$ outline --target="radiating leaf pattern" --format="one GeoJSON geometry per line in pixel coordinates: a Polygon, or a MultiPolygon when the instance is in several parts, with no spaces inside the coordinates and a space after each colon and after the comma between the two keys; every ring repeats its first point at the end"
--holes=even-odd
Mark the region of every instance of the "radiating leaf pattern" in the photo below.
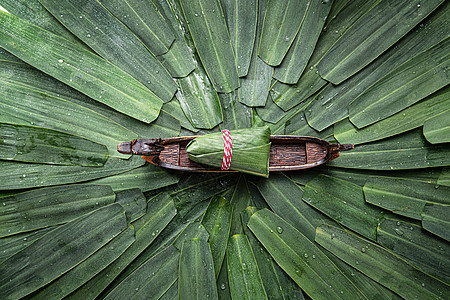
{"type": "Polygon", "coordinates": [[[124,0],[89,0],[75,1],[35,0],[2,0],[0,4],[0,236],[0,299],[9,299],[237,299],[446,299],[450,293],[449,257],[450,237],[450,190],[449,1],[339,0],[124,0]],[[355,144],[355,149],[343,152],[325,166],[296,172],[271,173],[267,179],[239,173],[178,173],[117,152],[117,143],[142,138],[194,135],[267,126],[273,135],[315,136],[333,142],[355,144]]]}

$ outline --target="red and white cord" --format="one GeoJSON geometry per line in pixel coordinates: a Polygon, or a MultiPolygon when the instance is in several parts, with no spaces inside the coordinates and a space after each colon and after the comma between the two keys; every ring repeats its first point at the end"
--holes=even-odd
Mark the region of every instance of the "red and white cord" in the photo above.
{"type": "Polygon", "coordinates": [[[224,153],[221,170],[229,170],[231,164],[232,156],[232,139],[231,134],[229,130],[225,129],[226,130],[222,130],[224,143],[224,153]]]}

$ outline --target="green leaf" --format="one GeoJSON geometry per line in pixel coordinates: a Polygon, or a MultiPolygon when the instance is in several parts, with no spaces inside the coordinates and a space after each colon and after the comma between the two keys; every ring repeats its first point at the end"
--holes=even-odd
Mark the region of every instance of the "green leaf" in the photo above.
{"type": "Polygon", "coordinates": [[[273,124],[269,124],[270,129],[271,127],[272,134],[277,135],[281,135],[285,134],[285,128],[287,123],[289,125],[291,119],[296,116],[296,115],[302,111],[304,111],[307,106],[308,106],[312,99],[308,99],[308,101],[302,102],[297,105],[285,113],[284,115],[277,123],[273,124]]]}
{"type": "Polygon", "coordinates": [[[321,78],[317,69],[317,65],[325,54],[349,27],[363,15],[373,6],[381,0],[355,0],[351,1],[341,0],[335,0],[332,4],[337,6],[343,2],[347,2],[344,8],[331,18],[327,18],[331,21],[323,28],[324,32],[320,36],[313,53],[309,61],[308,66],[301,76],[297,83],[293,85],[284,84],[277,81],[272,88],[271,93],[275,103],[286,111],[291,108],[304,101],[322,88],[328,82],[321,78]]]}
{"type": "Polygon", "coordinates": [[[204,213],[207,207],[208,203],[204,202],[201,202],[185,216],[181,217],[178,213],[148,247],[143,250],[120,274],[115,280],[116,282],[120,282],[159,252],[171,245],[174,245],[180,252],[183,241],[198,238],[207,241],[210,236],[206,230],[198,221],[204,213]],[[197,220],[195,221],[191,221],[189,220],[197,220]]]}
{"type": "Polygon", "coordinates": [[[17,125],[5,123],[0,123],[0,159],[28,162],[32,162],[65,165],[96,166],[103,166],[107,160],[108,152],[105,146],[76,136],[40,127],[17,125]]]}
{"type": "Polygon", "coordinates": [[[113,175],[128,171],[143,165],[146,162],[142,159],[137,157],[129,160],[124,160],[116,158],[109,158],[103,167],[62,166],[49,165],[43,164],[25,163],[2,161],[0,159],[0,167],[2,170],[0,177],[1,186],[2,190],[10,190],[57,185],[80,182],[113,175]]]}
{"type": "Polygon", "coordinates": [[[110,157],[125,157],[117,152],[117,144],[126,139],[133,139],[137,137],[135,133],[118,124],[110,119],[88,108],[83,107],[72,102],[66,100],[62,97],[49,95],[30,87],[26,87],[16,83],[7,81],[3,81],[4,77],[0,79],[0,108],[2,112],[0,119],[1,122],[25,125],[30,125],[43,127],[76,135],[107,146],[110,157]]]}
{"type": "Polygon", "coordinates": [[[128,115],[147,123],[152,122],[158,115],[163,102],[140,83],[114,65],[102,59],[96,55],[52,33],[24,21],[10,14],[0,11],[0,46],[33,66],[91,97],[92,98],[128,115]],[[59,47],[48,47],[48,45],[59,45],[59,47]]]}
{"type": "Polygon", "coordinates": [[[184,78],[177,79],[179,90],[176,96],[179,101],[184,113],[193,126],[197,128],[201,128],[210,129],[221,123],[223,118],[222,114],[222,110],[217,92],[210,87],[210,83],[205,74],[200,68],[200,70],[196,68],[191,74],[184,78]]]}
{"type": "Polygon", "coordinates": [[[180,177],[180,173],[171,172],[161,167],[150,164],[133,169],[129,171],[95,180],[88,182],[92,184],[110,185],[114,191],[119,191],[134,188],[138,188],[145,192],[174,184],[178,182],[180,177]]]}
{"type": "Polygon", "coordinates": [[[233,191],[231,196],[230,203],[232,207],[232,216],[231,221],[230,236],[235,234],[239,234],[244,233],[243,223],[241,221],[241,213],[246,210],[246,209],[251,203],[251,193],[245,175],[241,175],[233,191]]]}
{"type": "Polygon", "coordinates": [[[289,135],[311,136],[318,137],[324,139],[329,139],[333,138],[333,128],[331,127],[320,132],[319,132],[310,126],[306,119],[304,111],[300,111],[286,122],[285,133],[289,135]]]}
{"type": "MultiPolygon", "coordinates": [[[[127,137],[133,139],[139,136],[148,136],[169,137],[178,135],[180,130],[180,126],[167,112],[163,110],[155,121],[150,124],[147,124],[123,114],[86,96],[55,79],[25,64],[15,64],[2,64],[0,70],[2,79],[25,88],[28,94],[34,93],[41,100],[35,99],[37,101],[46,103],[42,95],[43,94],[49,95],[60,100],[60,105],[69,104],[67,108],[71,117],[64,118],[65,114],[63,110],[55,112],[52,117],[64,121],[56,128],[63,131],[75,132],[78,135],[86,136],[99,142],[107,144],[110,149],[110,156],[116,156],[125,157],[116,151],[116,144],[127,137]],[[85,109],[83,115],[75,114],[79,109],[85,109]],[[78,119],[83,121],[74,128],[73,124],[78,119]],[[74,130],[80,126],[84,127],[84,130],[74,130]],[[110,139],[114,137],[110,144],[105,141],[110,139]],[[100,130],[105,127],[110,130],[100,130]],[[66,122],[71,124],[62,125],[66,122]],[[38,90],[41,94],[36,94],[38,90]],[[32,92],[27,89],[32,89],[32,92]]],[[[37,106],[33,102],[33,107],[20,114],[15,111],[11,118],[12,122],[18,122],[26,124],[41,124],[42,121],[46,127],[50,125],[45,122],[48,118],[51,112],[45,106],[40,108],[40,114],[37,114],[37,106]]]]}
{"type": "Polygon", "coordinates": [[[258,55],[258,51],[260,43],[260,35],[263,25],[263,21],[268,0],[259,0],[258,3],[257,22],[255,34],[255,39],[250,60],[248,71],[246,76],[240,78],[239,101],[244,104],[251,107],[260,106],[264,106],[269,92],[273,72],[273,68],[265,63],[258,55]]]}
{"type": "Polygon", "coordinates": [[[376,281],[385,286],[406,299],[419,298],[441,299],[450,292],[449,286],[433,278],[422,272],[403,260],[398,256],[376,244],[362,238],[358,236],[330,226],[323,225],[317,228],[315,240],[322,246],[344,261],[376,281]]]}
{"type": "Polygon", "coordinates": [[[206,241],[199,239],[195,239],[193,240],[185,241],[182,247],[179,267],[178,290],[179,298],[192,299],[203,299],[210,298],[215,299],[218,297],[217,292],[217,288],[215,283],[215,279],[213,263],[211,252],[209,245],[206,241]]]}
{"type": "Polygon", "coordinates": [[[176,280],[172,286],[157,300],[169,300],[178,299],[178,281],[176,280]]]}
{"type": "Polygon", "coordinates": [[[157,137],[166,138],[170,137],[179,136],[181,128],[180,123],[176,118],[167,112],[163,108],[155,121],[150,124],[147,124],[133,120],[134,124],[130,125],[123,125],[135,132],[141,137],[157,137]]]}
{"type": "Polygon", "coordinates": [[[223,174],[212,176],[206,172],[203,177],[198,174],[195,173],[189,176],[188,180],[178,185],[178,189],[171,194],[174,200],[177,210],[178,215],[185,217],[195,205],[229,189],[236,183],[238,177],[233,174],[221,175],[223,174]]]}
{"type": "Polygon", "coordinates": [[[450,109],[447,110],[429,119],[424,122],[423,132],[425,137],[430,143],[434,144],[439,143],[450,142],[450,109]]]}
{"type": "MultiPolygon", "coordinates": [[[[86,127],[95,126],[95,130],[91,130],[77,131],[78,135],[85,135],[97,139],[101,142],[106,138],[109,139],[114,136],[116,140],[110,145],[111,151],[110,155],[117,156],[116,144],[127,136],[132,139],[138,136],[147,136],[170,137],[178,135],[180,130],[179,123],[170,116],[167,112],[163,110],[155,121],[150,124],[147,124],[123,114],[86,96],[49,76],[25,64],[6,64],[5,68],[1,68],[3,77],[7,81],[27,88],[31,88],[34,92],[38,91],[42,93],[69,102],[65,104],[73,104],[67,109],[74,110],[69,116],[75,113],[80,105],[82,109],[87,109],[84,113],[86,116],[75,115],[71,118],[64,119],[61,115],[65,115],[62,111],[58,111],[59,115],[54,113],[53,118],[62,118],[64,121],[72,124],[78,117],[85,122],[80,122],[79,126],[86,127]],[[113,126],[115,130],[101,130],[99,128],[113,126]],[[96,137],[102,133],[105,137],[96,137]],[[86,121],[89,115],[89,122],[86,121]],[[108,123],[104,125],[101,123],[108,123]]],[[[34,124],[43,121],[48,118],[49,111],[41,112],[41,116],[36,116],[34,110],[30,117],[28,114],[26,118],[21,114],[20,116],[34,124]]],[[[74,130],[73,125],[65,126],[61,125],[61,130],[68,131],[74,130]]],[[[12,119],[13,121],[24,123],[24,120],[12,119]]]]}
{"type": "Polygon", "coordinates": [[[238,91],[239,95],[239,101],[244,104],[251,107],[260,106],[264,106],[268,96],[273,72],[273,68],[265,63],[258,55],[258,51],[260,43],[260,33],[263,26],[263,22],[268,0],[258,0],[258,10],[257,23],[255,35],[255,40],[251,57],[248,71],[246,76],[240,78],[240,87],[238,91]]]}
{"type": "Polygon", "coordinates": [[[133,189],[129,189],[120,191],[115,193],[116,195],[116,202],[120,204],[125,210],[128,222],[133,222],[141,217],[146,214],[147,203],[146,198],[140,189],[135,188],[133,189]]]}
{"type": "Polygon", "coordinates": [[[362,187],[344,180],[322,175],[318,175],[305,186],[302,199],[306,202],[333,219],[337,222],[372,240],[376,240],[376,230],[377,226],[383,217],[383,211],[376,207],[370,205],[365,202],[362,187]]]}
{"type": "Polygon", "coordinates": [[[167,23],[170,25],[171,29],[175,36],[175,40],[170,47],[167,53],[157,56],[158,59],[161,63],[169,72],[174,77],[185,77],[194,70],[195,66],[190,49],[188,47],[185,42],[181,28],[178,24],[177,19],[171,9],[171,4],[164,0],[151,1],[158,7],[159,5],[159,11],[163,16],[167,23]]]}
{"type": "Polygon", "coordinates": [[[301,233],[295,229],[278,216],[265,209],[263,209],[253,214],[249,221],[248,226],[276,261],[283,269],[311,298],[318,299],[345,299],[349,297],[365,299],[364,295],[360,292],[322,252],[318,247],[301,233]]]}
{"type": "Polygon", "coordinates": [[[152,299],[157,299],[164,294],[177,279],[180,254],[175,247],[170,246],[165,249],[150,259],[130,275],[109,293],[104,299],[124,299],[130,297],[137,299],[149,299],[150,295],[152,299]]]}
{"type": "Polygon", "coordinates": [[[231,223],[232,212],[233,208],[225,198],[218,196],[212,197],[212,199],[202,219],[201,223],[209,234],[209,240],[216,278],[217,279],[224,257],[227,246],[231,223]]]}
{"type": "Polygon", "coordinates": [[[264,107],[256,107],[255,109],[259,117],[266,122],[272,123],[274,124],[280,121],[280,120],[285,114],[285,113],[280,107],[275,104],[270,94],[267,97],[267,99],[264,107]]]}
{"type": "Polygon", "coordinates": [[[220,125],[222,129],[227,129],[232,130],[252,127],[252,109],[243,104],[238,101],[238,91],[234,91],[230,93],[220,93],[219,96],[223,114],[223,123],[220,125]]]}
{"type": "Polygon", "coordinates": [[[450,67],[450,38],[448,38],[426,51],[414,57],[379,80],[349,104],[349,120],[359,128],[369,125],[394,114],[430,95],[450,83],[450,79],[446,72],[450,67]]]}
{"type": "Polygon", "coordinates": [[[7,11],[16,16],[33,24],[51,32],[62,37],[79,46],[91,51],[85,44],[81,43],[79,39],[53,17],[44,7],[38,0],[4,0],[1,4],[7,11]]]}
{"type": "MultiPolygon", "coordinates": [[[[387,118],[360,129],[355,126],[347,119],[344,120],[334,125],[334,135],[340,143],[346,143],[359,144],[373,141],[399,134],[424,125],[428,119],[441,113],[443,110],[450,109],[450,103],[447,98],[450,97],[450,88],[445,88],[440,91],[405,109],[387,118]]],[[[437,139],[443,140],[439,132],[437,132],[440,137],[437,139]]],[[[438,123],[441,125],[444,120],[438,123]]]]}
{"type": "Polygon", "coordinates": [[[131,0],[122,1],[112,0],[101,0],[101,4],[119,20],[127,26],[133,33],[137,35],[148,48],[155,56],[163,54],[167,52],[174,41],[175,37],[171,27],[158,10],[153,1],[131,0]]]}
{"type": "Polygon", "coordinates": [[[415,130],[407,133],[382,140],[358,146],[353,150],[345,152],[341,152],[340,157],[328,163],[331,166],[361,169],[384,170],[396,170],[445,166],[450,164],[450,149],[445,144],[441,145],[432,145],[427,142],[419,131],[415,130]]]}
{"type": "Polygon", "coordinates": [[[318,65],[318,70],[323,78],[337,85],[348,78],[367,65],[396,42],[411,29],[441,4],[443,0],[435,0],[418,4],[405,0],[394,2],[387,1],[381,1],[366,14],[356,21],[333,46],[322,59],[318,65]]]}
{"type": "Polygon", "coordinates": [[[0,208],[0,236],[6,236],[56,225],[66,223],[83,215],[97,208],[111,204],[115,201],[115,196],[109,186],[83,185],[70,185],[68,186],[61,186],[38,189],[17,194],[13,196],[2,198],[3,205],[0,208]]]}
{"type": "Polygon", "coordinates": [[[312,208],[302,200],[303,192],[292,180],[282,173],[272,174],[268,180],[259,181],[258,188],[264,199],[273,211],[305,236],[311,240],[314,240],[315,228],[321,224],[326,223],[334,224],[334,222],[312,208]]]}
{"type": "Polygon", "coordinates": [[[226,13],[226,19],[231,41],[236,59],[236,64],[239,77],[243,77],[247,75],[254,47],[258,13],[258,0],[232,0],[224,3],[228,7],[225,9],[226,13]]]}
{"type": "Polygon", "coordinates": [[[450,241],[450,234],[449,236],[450,228],[450,205],[444,205],[429,203],[427,203],[423,211],[422,216],[422,227],[427,230],[449,241],[450,241]]]}
{"type": "Polygon", "coordinates": [[[200,240],[208,241],[208,240],[210,236],[208,232],[203,225],[197,222],[192,222],[181,231],[181,232],[172,243],[174,247],[181,251],[182,246],[183,242],[188,240],[195,239],[202,239],[200,240]]]}
{"type": "Polygon", "coordinates": [[[437,184],[438,179],[441,168],[432,168],[408,170],[385,171],[367,170],[348,169],[340,168],[331,168],[327,167],[323,168],[318,167],[314,169],[299,171],[291,174],[292,180],[298,184],[305,185],[317,175],[321,174],[330,176],[348,181],[363,187],[367,180],[371,176],[387,177],[402,178],[437,184]]]}
{"type": "Polygon", "coordinates": [[[218,0],[212,0],[208,1],[204,0],[180,0],[185,18],[188,22],[189,30],[203,65],[215,89],[219,92],[230,92],[239,87],[239,83],[235,59],[226,24],[223,15],[222,9],[218,0]]]}
{"type": "MultiPolygon", "coordinates": [[[[285,176],[279,175],[274,180],[273,176],[261,186],[260,190],[263,194],[267,202],[276,213],[305,235],[310,241],[314,241],[315,227],[324,224],[337,225],[334,221],[307,204],[301,200],[301,189],[285,176]],[[293,192],[288,193],[287,191],[297,191],[297,193],[293,192]],[[280,199],[288,199],[282,202],[280,199]]],[[[369,295],[380,294],[383,299],[387,299],[392,298],[393,294],[369,278],[361,274],[357,271],[346,264],[341,262],[326,250],[324,253],[356,286],[363,294],[370,298],[369,295]]]]}
{"type": "Polygon", "coordinates": [[[383,246],[398,254],[424,272],[444,282],[449,282],[450,276],[449,270],[445,266],[450,265],[450,259],[448,255],[450,249],[450,245],[441,239],[426,232],[422,227],[409,223],[386,219],[379,226],[377,232],[377,242],[383,246]]]}
{"type": "Polygon", "coordinates": [[[398,179],[386,177],[369,177],[364,186],[364,195],[367,202],[392,211],[397,214],[420,220],[422,212],[426,203],[436,203],[450,205],[450,187],[441,186],[413,180],[398,179]]]}
{"type": "Polygon", "coordinates": [[[113,280],[135,259],[140,255],[142,251],[150,245],[176,214],[176,210],[174,206],[172,198],[166,194],[159,194],[148,201],[147,211],[146,215],[142,217],[133,223],[135,230],[135,242],[128,247],[124,253],[120,257],[90,280],[84,285],[69,296],[68,299],[92,299],[97,297],[109,286],[108,292],[112,290],[119,282],[113,280]],[[115,284],[108,286],[114,281],[115,284]]]}
{"type": "Polygon", "coordinates": [[[17,234],[10,236],[0,238],[0,249],[3,249],[0,253],[0,263],[7,258],[20,251],[28,246],[55,228],[54,226],[45,228],[33,231],[17,234]]]}
{"type": "MultiPolygon", "coordinates": [[[[154,93],[153,98],[157,98],[161,99],[165,102],[170,101],[176,90],[176,85],[169,74],[155,57],[150,53],[145,45],[127,27],[110,13],[116,13],[116,10],[109,12],[99,1],[80,0],[75,7],[70,1],[48,0],[39,0],[62,24],[68,28],[81,40],[102,57],[129,74],[135,79],[154,93]]],[[[124,7],[121,7],[117,10],[126,10],[120,12],[121,16],[128,15],[133,18],[130,11],[124,7]]],[[[145,9],[146,12],[151,10],[145,9]]]]}
{"type": "Polygon", "coordinates": [[[268,299],[292,299],[303,300],[304,298],[302,293],[299,287],[281,268],[264,248],[264,247],[257,239],[247,226],[249,220],[252,214],[258,210],[254,207],[249,207],[241,213],[242,222],[244,225],[244,230],[247,237],[256,260],[257,265],[262,281],[268,299]]]}
{"type": "Polygon", "coordinates": [[[437,184],[443,185],[450,186],[450,168],[448,167],[444,168],[443,168],[438,180],[437,184]]]}
{"type": "Polygon", "coordinates": [[[268,2],[264,19],[264,24],[262,30],[258,54],[264,62],[272,66],[276,66],[281,63],[298,32],[306,14],[309,1],[292,0],[286,1],[272,0],[268,2]]]}
{"type": "Polygon", "coordinates": [[[245,235],[241,234],[231,236],[227,249],[227,259],[228,273],[231,295],[233,298],[240,299],[268,299],[264,288],[256,260],[248,239],[245,235]]]}
{"type": "MultiPolygon", "coordinates": [[[[308,108],[312,110],[308,116],[308,120],[315,129],[321,130],[347,117],[348,115],[348,105],[356,98],[382,78],[388,76],[394,70],[414,57],[437,44],[447,37],[446,30],[448,26],[447,20],[450,6],[444,3],[442,8],[437,10],[413,29],[395,45],[378,57],[365,68],[339,85],[328,85],[321,91],[318,99],[308,108]]],[[[387,91],[378,90],[381,95],[387,91]]]]}
{"type": "Polygon", "coordinates": [[[334,264],[343,272],[346,277],[351,279],[352,283],[369,299],[375,298],[384,299],[393,299],[398,300],[403,299],[392,291],[388,289],[379,283],[373,280],[338,258],[331,253],[326,250],[321,248],[327,255],[334,264]]]}
{"type": "Polygon", "coordinates": [[[16,299],[24,296],[34,291],[55,279],[72,268],[79,264],[121,232],[127,225],[124,212],[120,205],[113,204],[87,214],[52,231],[26,248],[7,259],[0,264],[0,272],[2,276],[0,280],[0,294],[3,299],[16,299]]]}
{"type": "MultiPolygon", "coordinates": [[[[282,62],[274,71],[273,77],[279,81],[284,83],[293,84],[297,83],[301,75],[305,69],[312,54],[327,17],[332,5],[333,1],[309,1],[306,10],[300,29],[282,62]]],[[[297,16],[300,20],[301,13],[297,16]]]]}
{"type": "Polygon", "coordinates": [[[0,61],[3,62],[10,62],[19,63],[23,63],[23,61],[11,54],[7,51],[1,48],[0,49],[0,61]]]}
{"type": "Polygon", "coordinates": [[[117,236],[92,255],[75,267],[40,290],[31,297],[34,299],[60,299],[68,295],[89,280],[121,255],[135,240],[133,227],[128,227],[117,236]]]}
{"type": "MultiPolygon", "coordinates": [[[[184,113],[179,101],[175,96],[170,102],[164,104],[161,112],[165,112],[180,122],[178,123],[184,128],[189,130],[193,132],[197,132],[200,130],[196,128],[192,126],[192,125],[184,113]]],[[[177,135],[172,135],[175,136],[177,135]]]]}

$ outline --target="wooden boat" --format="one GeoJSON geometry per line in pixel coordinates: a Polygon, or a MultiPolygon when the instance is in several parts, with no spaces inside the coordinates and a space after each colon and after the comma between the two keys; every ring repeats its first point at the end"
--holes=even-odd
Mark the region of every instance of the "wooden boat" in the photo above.
{"type": "MultiPolygon", "coordinates": [[[[338,157],[340,151],[346,151],[354,148],[353,144],[333,144],[319,138],[300,136],[275,135],[270,137],[271,144],[269,166],[269,171],[287,171],[304,169],[318,166],[338,157]]],[[[219,168],[212,167],[203,165],[190,160],[186,151],[186,145],[197,136],[184,136],[161,139],[162,138],[150,139],[136,139],[130,142],[125,142],[118,145],[118,152],[125,154],[142,155],[142,158],[151,163],[162,167],[181,171],[202,172],[236,172],[234,171],[223,171],[219,168]]]]}

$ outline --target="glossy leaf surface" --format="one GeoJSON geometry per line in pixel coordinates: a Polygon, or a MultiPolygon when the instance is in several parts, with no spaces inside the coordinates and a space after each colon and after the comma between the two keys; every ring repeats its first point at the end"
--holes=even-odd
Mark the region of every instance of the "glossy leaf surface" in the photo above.
{"type": "Polygon", "coordinates": [[[99,101],[119,111],[142,121],[149,123],[156,118],[162,105],[162,101],[135,79],[114,65],[102,59],[91,52],[79,47],[63,38],[24,21],[10,14],[0,10],[1,46],[28,63],[74,88],[99,101]],[[55,44],[60,47],[46,47],[55,44]],[[119,99],[128,99],[125,101],[119,101],[119,99]],[[14,23],[14,26],[6,25],[14,23]]]}
{"type": "Polygon", "coordinates": [[[305,202],[311,205],[341,224],[366,237],[372,240],[376,240],[376,229],[383,216],[382,210],[365,203],[363,192],[360,186],[343,180],[323,175],[319,175],[309,182],[305,187],[302,198],[305,202]],[[330,186],[335,186],[338,188],[330,188],[330,186]]]}
{"type": "Polygon", "coordinates": [[[403,215],[411,218],[420,220],[422,212],[426,203],[436,203],[450,205],[450,188],[443,186],[410,180],[375,177],[369,177],[364,186],[364,192],[365,200],[370,203],[392,211],[397,214],[403,215]]]}
{"type": "Polygon", "coordinates": [[[232,297],[243,299],[268,299],[262,283],[262,281],[253,252],[247,237],[241,234],[239,235],[233,235],[230,239],[227,249],[227,257],[228,275],[230,282],[230,289],[232,297]]]}
{"type": "Polygon", "coordinates": [[[444,282],[448,282],[450,275],[447,268],[441,268],[441,266],[445,266],[450,264],[450,259],[446,253],[448,253],[450,245],[443,240],[434,236],[419,226],[405,222],[386,219],[379,226],[377,230],[377,241],[383,246],[397,253],[426,273],[439,279],[444,282]],[[426,256],[426,260],[422,259],[426,256]]]}
{"type": "Polygon", "coordinates": [[[56,131],[44,128],[10,124],[6,123],[0,123],[0,138],[2,141],[0,144],[0,159],[28,162],[42,163],[62,165],[97,166],[103,166],[106,161],[108,152],[105,146],[79,137],[56,131]]]}
{"type": "Polygon", "coordinates": [[[142,266],[129,276],[110,293],[104,299],[121,299],[129,297],[144,299],[151,295],[154,297],[161,297],[168,288],[177,280],[178,268],[180,254],[175,247],[168,247],[153,257],[145,263],[142,266]],[[158,273],[154,271],[158,269],[158,273]]]}
{"type": "Polygon", "coordinates": [[[331,161],[327,164],[334,166],[361,169],[386,170],[396,170],[445,166],[449,164],[447,157],[448,147],[441,145],[432,145],[428,143],[419,131],[414,130],[407,133],[383,140],[362,145],[348,152],[342,152],[338,160],[331,161]]]}
{"type": "MultiPolygon", "coordinates": [[[[71,29],[74,34],[103,58],[110,62],[129,74],[149,89],[159,98],[166,102],[171,99],[176,90],[176,86],[169,74],[162,66],[158,60],[151,54],[138,37],[129,30],[123,23],[119,21],[122,17],[117,18],[113,16],[119,9],[121,16],[129,15],[130,19],[124,18],[133,23],[132,30],[139,26],[132,19],[135,17],[127,4],[134,6],[139,3],[121,2],[123,6],[119,8],[114,7],[114,3],[108,2],[109,12],[99,1],[87,1],[83,0],[79,1],[77,7],[68,1],[41,0],[39,1],[65,26],[71,29]]],[[[152,20],[157,18],[153,15],[152,20]]]]}
{"type": "Polygon", "coordinates": [[[111,204],[115,201],[115,196],[109,186],[91,185],[69,185],[67,186],[61,186],[44,188],[17,194],[13,196],[2,198],[3,204],[0,208],[0,236],[6,236],[47,227],[66,223],[83,215],[89,212],[94,208],[98,208],[111,204]]]}
{"type": "Polygon", "coordinates": [[[446,143],[450,142],[450,108],[440,113],[425,121],[423,130],[425,138],[432,144],[441,143],[446,143]]]}
{"type": "Polygon", "coordinates": [[[405,298],[416,297],[422,297],[443,298],[449,291],[449,286],[422,272],[412,266],[398,256],[376,244],[355,235],[334,227],[323,225],[318,228],[316,232],[316,241],[322,246],[330,251],[344,261],[378,282],[405,298]]]}
{"type": "Polygon", "coordinates": [[[185,241],[182,246],[179,269],[178,289],[179,295],[183,295],[187,299],[196,299],[217,298],[217,288],[215,284],[215,279],[213,262],[209,245],[206,241],[198,239],[185,241]]]}
{"type": "Polygon", "coordinates": [[[121,232],[126,226],[126,221],[124,212],[120,205],[114,204],[85,215],[69,223],[54,230],[26,248],[7,259],[0,264],[0,268],[2,276],[0,283],[0,295],[5,299],[15,299],[26,295],[36,290],[66,272],[80,263],[121,232]],[[62,249],[58,252],[53,251],[54,247],[62,249]],[[52,268],[47,267],[52,264],[52,268]]]}
{"type": "Polygon", "coordinates": [[[110,157],[103,167],[60,166],[41,164],[0,161],[0,166],[4,172],[0,176],[3,190],[11,190],[49,186],[64,184],[81,182],[113,175],[128,171],[143,165],[145,161],[139,158],[130,159],[129,161],[116,158],[112,160],[110,157]]]}
{"type": "Polygon", "coordinates": [[[303,290],[311,297],[318,299],[328,299],[331,297],[337,299],[345,299],[347,294],[350,295],[364,298],[356,288],[322,252],[318,247],[282,219],[269,211],[265,209],[253,214],[249,221],[248,226],[276,261],[303,290]],[[329,284],[333,281],[336,285],[329,284]]]}
{"type": "Polygon", "coordinates": [[[213,261],[216,279],[218,276],[224,257],[227,246],[231,223],[232,211],[232,207],[228,201],[224,198],[219,196],[212,197],[212,199],[202,219],[201,223],[209,234],[209,244],[213,261]]]}
{"type": "Polygon", "coordinates": [[[129,0],[124,1],[108,0],[98,1],[115,16],[119,20],[123,23],[140,38],[155,56],[163,54],[168,51],[175,39],[172,29],[153,3],[155,1],[129,0]],[[144,7],[147,9],[142,9],[144,7]]]}
{"type": "Polygon", "coordinates": [[[229,33],[223,15],[222,9],[218,0],[207,1],[203,0],[181,0],[183,12],[188,22],[189,30],[203,65],[213,85],[218,92],[230,92],[239,87],[238,76],[235,61],[235,57],[231,46],[229,33]]]}
{"type": "Polygon", "coordinates": [[[332,5],[334,1],[309,1],[303,21],[299,30],[282,63],[275,69],[273,77],[281,82],[289,84],[295,84],[303,73],[314,50],[315,46],[332,5]]]}
{"type": "Polygon", "coordinates": [[[366,14],[357,21],[352,26],[327,53],[318,65],[319,72],[323,78],[336,84],[340,83],[358,71],[369,63],[392,45],[444,1],[436,0],[418,4],[416,2],[404,1],[381,1],[366,14]]]}
{"type": "Polygon", "coordinates": [[[393,71],[388,75],[377,82],[365,91],[349,105],[349,120],[359,128],[369,125],[400,111],[426,97],[450,83],[450,78],[446,72],[450,67],[450,38],[447,38],[435,46],[413,58],[393,71]]]}
{"type": "MultiPolygon", "coordinates": [[[[450,88],[444,88],[444,89],[401,111],[387,118],[366,127],[359,129],[346,119],[334,125],[334,135],[339,142],[344,143],[350,143],[357,144],[369,142],[395,135],[421,126],[434,116],[441,115],[443,111],[450,109],[450,103],[447,98],[450,97],[450,88]]],[[[445,141],[445,135],[441,135],[439,130],[435,132],[435,140],[440,140],[445,141]]],[[[431,140],[434,133],[430,132],[431,140]]],[[[442,127],[444,132],[445,134],[445,127],[442,127]]],[[[438,126],[442,125],[442,120],[438,126]]],[[[431,121],[428,126],[432,125],[431,121]]],[[[444,118],[442,115],[440,118],[444,118]]]]}
{"type": "Polygon", "coordinates": [[[242,77],[247,75],[252,54],[254,48],[258,11],[258,0],[233,0],[225,2],[230,5],[226,9],[227,12],[226,19],[231,41],[236,59],[236,65],[239,77],[242,77]]]}
{"type": "Polygon", "coordinates": [[[422,216],[422,226],[427,230],[449,241],[450,241],[450,237],[449,233],[450,223],[449,215],[450,209],[450,205],[430,204],[432,203],[426,205],[423,211],[422,216]]]}
{"type": "Polygon", "coordinates": [[[272,66],[276,66],[281,63],[299,30],[304,18],[309,1],[291,0],[285,1],[272,0],[268,2],[266,10],[267,12],[264,17],[264,24],[262,29],[258,55],[260,56],[263,61],[272,66]]]}

